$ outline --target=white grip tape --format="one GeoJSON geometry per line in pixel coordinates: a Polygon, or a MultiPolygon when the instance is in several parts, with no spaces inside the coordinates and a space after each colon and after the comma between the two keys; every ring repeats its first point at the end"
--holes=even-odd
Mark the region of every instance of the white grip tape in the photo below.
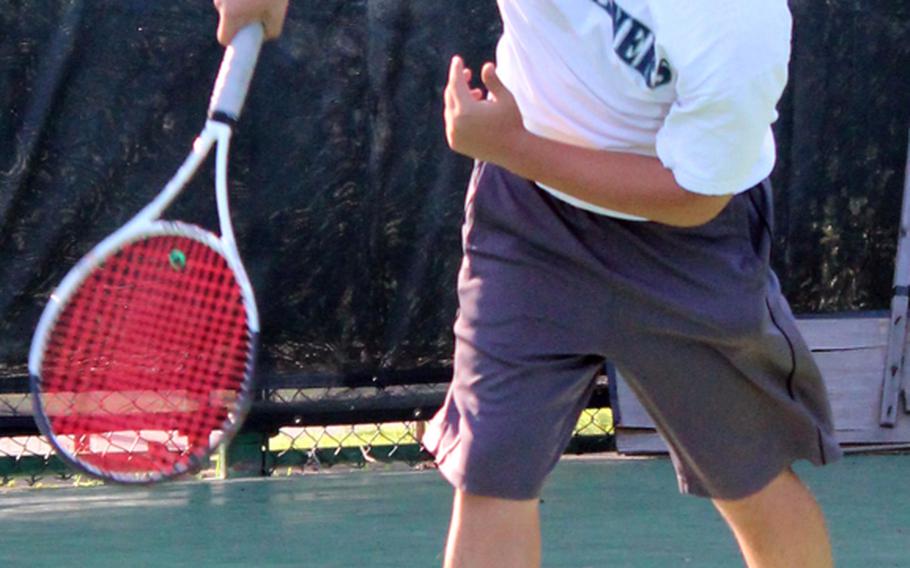
{"type": "Polygon", "coordinates": [[[222,113],[234,120],[239,118],[249,87],[264,37],[264,29],[262,23],[254,23],[246,26],[238,31],[225,52],[214,87],[209,107],[209,114],[222,113]]]}

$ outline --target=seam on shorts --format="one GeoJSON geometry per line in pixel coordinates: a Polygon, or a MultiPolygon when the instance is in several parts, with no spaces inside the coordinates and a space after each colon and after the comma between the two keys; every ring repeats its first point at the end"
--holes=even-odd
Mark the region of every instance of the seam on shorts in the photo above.
{"type": "MultiPolygon", "coordinates": [[[[774,234],[770,223],[761,209],[756,202],[753,192],[750,190],[747,194],[754,210],[758,216],[764,230],[767,234],[768,238],[773,242],[774,234]]],[[[760,186],[761,188],[766,189],[763,182],[760,186]]]]}
{"type": "Polygon", "coordinates": [[[788,393],[791,399],[796,400],[793,383],[795,378],[797,361],[796,360],[795,348],[789,336],[778,323],[771,306],[770,300],[766,297],[766,305],[773,324],[786,340],[789,349],[791,361],[791,368],[786,381],[788,393]]]}

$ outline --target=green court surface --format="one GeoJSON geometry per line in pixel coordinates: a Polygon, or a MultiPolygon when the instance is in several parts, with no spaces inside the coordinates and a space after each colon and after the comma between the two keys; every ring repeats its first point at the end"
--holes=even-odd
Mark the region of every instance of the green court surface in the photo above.
{"type": "MultiPolygon", "coordinates": [[[[144,488],[102,486],[82,488],[6,489],[0,493],[0,567],[287,566],[320,567],[432,567],[440,564],[452,492],[435,471],[341,471],[285,478],[179,482],[144,488]]],[[[547,486],[542,504],[545,567],[742,567],[734,541],[707,501],[677,495],[671,465],[667,459],[630,460],[595,458],[562,460],[547,486]]],[[[798,471],[813,489],[827,512],[839,567],[910,567],[910,455],[853,456],[829,468],[798,467],[798,471]]]]}

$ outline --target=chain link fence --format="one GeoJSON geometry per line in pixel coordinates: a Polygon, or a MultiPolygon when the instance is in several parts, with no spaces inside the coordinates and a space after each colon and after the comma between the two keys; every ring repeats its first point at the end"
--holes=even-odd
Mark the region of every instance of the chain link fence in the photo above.
{"type": "MultiPolygon", "coordinates": [[[[199,477],[232,476],[290,476],[340,467],[385,469],[391,467],[423,468],[432,467],[432,458],[419,443],[426,421],[441,403],[445,394],[446,383],[436,382],[444,373],[422,375],[427,382],[404,384],[404,380],[415,380],[413,376],[343,378],[353,386],[327,384],[343,381],[337,376],[310,376],[282,379],[281,387],[262,390],[243,431],[235,439],[230,449],[213,456],[211,465],[200,473],[199,477]]],[[[0,487],[95,484],[67,468],[55,457],[52,446],[36,432],[31,416],[31,397],[27,393],[27,379],[20,377],[4,383],[5,390],[19,390],[0,394],[0,487]]],[[[613,415],[609,405],[609,381],[606,376],[600,377],[589,408],[581,414],[568,450],[572,454],[613,450],[613,415]]]]}
{"type": "MultiPolygon", "coordinates": [[[[368,467],[393,462],[406,464],[412,467],[431,467],[432,457],[419,444],[425,425],[422,421],[398,422],[302,428],[281,428],[277,434],[268,438],[265,467],[269,475],[288,475],[298,472],[312,470],[316,471],[341,464],[359,467],[368,467]]],[[[612,412],[609,408],[589,408],[584,411],[580,417],[568,449],[569,453],[585,453],[611,450],[614,431],[612,412]]]]}

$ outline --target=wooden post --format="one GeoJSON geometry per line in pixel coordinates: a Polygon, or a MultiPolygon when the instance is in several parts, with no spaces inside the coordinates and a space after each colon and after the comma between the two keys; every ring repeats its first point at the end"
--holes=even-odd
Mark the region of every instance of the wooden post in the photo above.
{"type": "MultiPolygon", "coordinates": [[[[908,143],[908,154],[902,205],[894,279],[894,293],[891,304],[891,315],[887,353],[883,375],[880,420],[881,426],[892,427],[896,424],[900,397],[905,384],[910,384],[904,377],[906,370],[904,364],[907,333],[908,305],[908,297],[910,290],[910,234],[910,143],[908,143]]],[[[904,392],[906,404],[910,410],[910,401],[904,392]]]]}
{"type": "Polygon", "coordinates": [[[229,473],[229,465],[228,461],[229,457],[229,444],[223,442],[219,444],[217,451],[217,465],[215,473],[215,478],[219,480],[227,480],[229,473]]]}

